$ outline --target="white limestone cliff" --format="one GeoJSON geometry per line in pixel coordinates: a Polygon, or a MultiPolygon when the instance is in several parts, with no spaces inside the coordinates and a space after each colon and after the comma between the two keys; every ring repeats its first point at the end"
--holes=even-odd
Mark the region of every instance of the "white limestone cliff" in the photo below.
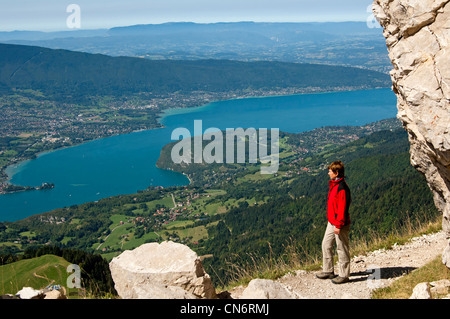
{"type": "Polygon", "coordinates": [[[408,133],[410,144],[411,163],[419,171],[423,173],[433,193],[436,206],[443,215],[443,227],[449,243],[443,253],[442,262],[450,268],[450,47],[450,0],[374,0],[373,11],[375,16],[383,28],[390,59],[394,67],[390,74],[393,84],[393,89],[397,96],[398,117],[402,122],[408,133]]]}

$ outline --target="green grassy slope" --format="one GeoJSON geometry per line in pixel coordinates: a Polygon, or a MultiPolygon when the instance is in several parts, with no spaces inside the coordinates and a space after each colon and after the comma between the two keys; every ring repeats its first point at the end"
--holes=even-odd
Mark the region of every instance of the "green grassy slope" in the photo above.
{"type": "Polygon", "coordinates": [[[64,258],[52,255],[44,255],[36,258],[22,260],[12,263],[6,265],[0,266],[0,294],[15,294],[24,287],[31,287],[35,289],[41,289],[51,284],[56,285],[66,286],[67,278],[71,273],[67,273],[67,267],[70,263],[65,260],[64,258]]]}

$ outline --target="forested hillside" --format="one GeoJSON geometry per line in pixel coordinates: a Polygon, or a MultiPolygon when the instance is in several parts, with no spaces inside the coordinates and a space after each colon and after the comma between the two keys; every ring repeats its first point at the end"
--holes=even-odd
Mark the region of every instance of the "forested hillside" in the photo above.
{"type": "Polygon", "coordinates": [[[271,62],[245,62],[221,60],[180,61],[170,60],[152,61],[144,59],[125,57],[111,57],[103,55],[50,49],[40,47],[0,44],[0,87],[3,91],[14,88],[21,89],[37,89],[47,95],[78,100],[90,95],[99,96],[105,95],[120,96],[144,92],[162,95],[179,91],[183,93],[196,91],[225,92],[240,90],[270,89],[295,87],[300,88],[319,88],[325,90],[354,87],[362,88],[387,87],[390,83],[387,74],[355,68],[323,65],[271,62]]]}

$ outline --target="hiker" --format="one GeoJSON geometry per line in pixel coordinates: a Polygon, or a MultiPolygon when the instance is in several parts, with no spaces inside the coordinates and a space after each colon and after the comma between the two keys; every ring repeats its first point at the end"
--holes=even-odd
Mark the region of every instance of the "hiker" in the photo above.
{"type": "Polygon", "coordinates": [[[332,279],[333,284],[341,284],[349,281],[350,271],[349,231],[350,227],[349,207],[351,202],[351,197],[349,188],[345,181],[344,170],[344,164],[340,161],[334,161],[328,168],[328,174],[330,178],[329,183],[329,190],[327,204],[327,217],[328,221],[327,226],[322,243],[323,265],[323,271],[315,276],[320,279],[332,279]],[[336,243],[339,262],[339,276],[334,275],[333,250],[336,243]]]}

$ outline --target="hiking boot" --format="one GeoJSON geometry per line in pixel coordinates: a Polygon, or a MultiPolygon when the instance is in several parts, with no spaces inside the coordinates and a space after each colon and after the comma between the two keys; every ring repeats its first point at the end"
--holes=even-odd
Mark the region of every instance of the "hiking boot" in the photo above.
{"type": "Polygon", "coordinates": [[[348,282],[349,282],[349,278],[339,277],[341,276],[337,277],[338,278],[332,280],[331,279],[332,283],[337,284],[342,284],[348,282]]]}
{"type": "Polygon", "coordinates": [[[332,272],[322,272],[317,274],[316,273],[316,278],[321,279],[332,279],[338,276],[336,275],[332,272]]]}

